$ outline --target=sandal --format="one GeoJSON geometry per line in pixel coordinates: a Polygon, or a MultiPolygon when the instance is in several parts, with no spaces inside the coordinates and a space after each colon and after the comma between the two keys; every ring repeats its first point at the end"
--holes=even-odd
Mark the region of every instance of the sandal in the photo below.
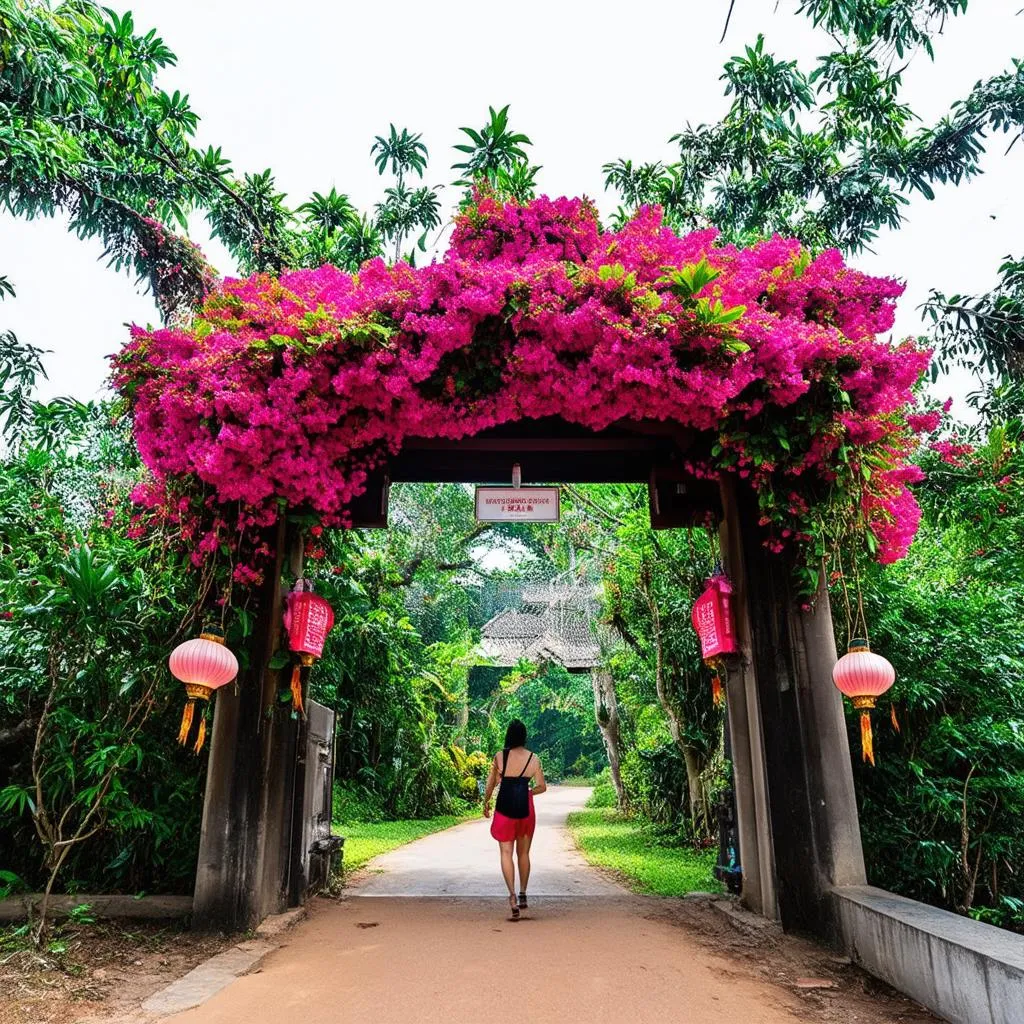
{"type": "Polygon", "coordinates": [[[520,917],[520,909],[515,896],[510,894],[509,898],[511,915],[511,921],[518,921],[520,917]]]}
{"type": "Polygon", "coordinates": [[[525,891],[520,891],[518,899],[518,905],[520,910],[527,910],[528,908],[527,895],[525,891]]]}

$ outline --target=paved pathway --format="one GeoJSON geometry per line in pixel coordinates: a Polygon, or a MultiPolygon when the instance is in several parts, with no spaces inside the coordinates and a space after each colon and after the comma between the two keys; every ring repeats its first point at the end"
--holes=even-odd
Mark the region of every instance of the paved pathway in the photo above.
{"type": "MultiPolygon", "coordinates": [[[[372,865],[348,890],[355,896],[467,896],[502,896],[506,891],[500,872],[498,846],[489,833],[490,822],[481,817],[451,829],[434,834],[377,858],[372,865]]],[[[553,787],[536,799],[538,825],[531,851],[532,868],[529,892],[536,897],[622,895],[621,888],[590,868],[574,847],[564,826],[567,815],[583,806],[592,791],[584,788],[553,787]]]]}
{"type": "Polygon", "coordinates": [[[481,820],[421,840],[378,859],[342,903],[321,903],[254,972],[238,979],[203,1005],[167,1019],[178,1024],[449,1024],[481,1024],[510,1019],[527,1024],[702,1024],[795,1024],[806,1019],[796,998],[780,987],[738,971],[732,962],[706,950],[657,912],[658,902],[631,895],[584,864],[561,829],[567,812],[583,803],[587,790],[554,788],[537,799],[539,826],[534,845],[535,869],[530,914],[517,923],[508,922],[496,848],[481,820]]]}

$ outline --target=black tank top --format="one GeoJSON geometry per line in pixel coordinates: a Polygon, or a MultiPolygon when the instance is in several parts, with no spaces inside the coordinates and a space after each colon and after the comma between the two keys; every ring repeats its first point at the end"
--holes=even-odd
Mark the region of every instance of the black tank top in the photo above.
{"type": "Polygon", "coordinates": [[[505,775],[510,751],[507,747],[503,752],[502,777],[498,792],[495,806],[496,811],[511,819],[526,819],[529,815],[529,779],[525,777],[525,772],[532,760],[533,755],[531,751],[525,766],[519,776],[509,778],[505,775]]]}

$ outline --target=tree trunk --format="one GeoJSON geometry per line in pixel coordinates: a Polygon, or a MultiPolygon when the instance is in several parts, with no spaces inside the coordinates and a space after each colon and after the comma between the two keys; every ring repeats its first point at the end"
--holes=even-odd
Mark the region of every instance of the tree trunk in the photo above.
{"type": "Polygon", "coordinates": [[[468,679],[464,690],[460,698],[457,725],[456,739],[460,746],[466,747],[469,717],[469,696],[468,679]]]}
{"type": "Polygon", "coordinates": [[[682,757],[686,770],[691,826],[695,837],[699,834],[709,834],[711,827],[711,813],[702,776],[705,766],[704,760],[696,749],[686,741],[684,733],[684,722],[677,706],[670,698],[666,684],[660,615],[657,603],[650,591],[644,591],[651,612],[656,655],[655,674],[656,690],[659,702],[667,718],[671,737],[682,757]]]}
{"type": "Polygon", "coordinates": [[[676,705],[670,700],[664,681],[664,672],[660,667],[656,674],[656,688],[659,702],[668,720],[670,735],[682,758],[686,769],[690,820],[695,835],[707,833],[710,826],[710,812],[702,776],[705,767],[704,760],[696,749],[686,741],[683,731],[683,723],[676,705]]]}
{"type": "Polygon", "coordinates": [[[613,677],[611,672],[605,668],[596,668],[591,671],[594,699],[595,717],[603,739],[609,763],[612,781],[616,792],[617,805],[621,811],[626,808],[627,802],[620,771],[621,753],[621,740],[620,721],[613,677]]]}

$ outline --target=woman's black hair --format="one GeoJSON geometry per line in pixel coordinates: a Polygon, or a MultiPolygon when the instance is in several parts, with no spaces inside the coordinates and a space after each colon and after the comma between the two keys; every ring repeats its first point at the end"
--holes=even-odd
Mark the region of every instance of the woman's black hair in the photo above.
{"type": "Polygon", "coordinates": [[[508,750],[513,748],[525,746],[527,741],[527,730],[525,724],[518,719],[514,719],[508,724],[504,742],[504,749],[508,750]]]}

